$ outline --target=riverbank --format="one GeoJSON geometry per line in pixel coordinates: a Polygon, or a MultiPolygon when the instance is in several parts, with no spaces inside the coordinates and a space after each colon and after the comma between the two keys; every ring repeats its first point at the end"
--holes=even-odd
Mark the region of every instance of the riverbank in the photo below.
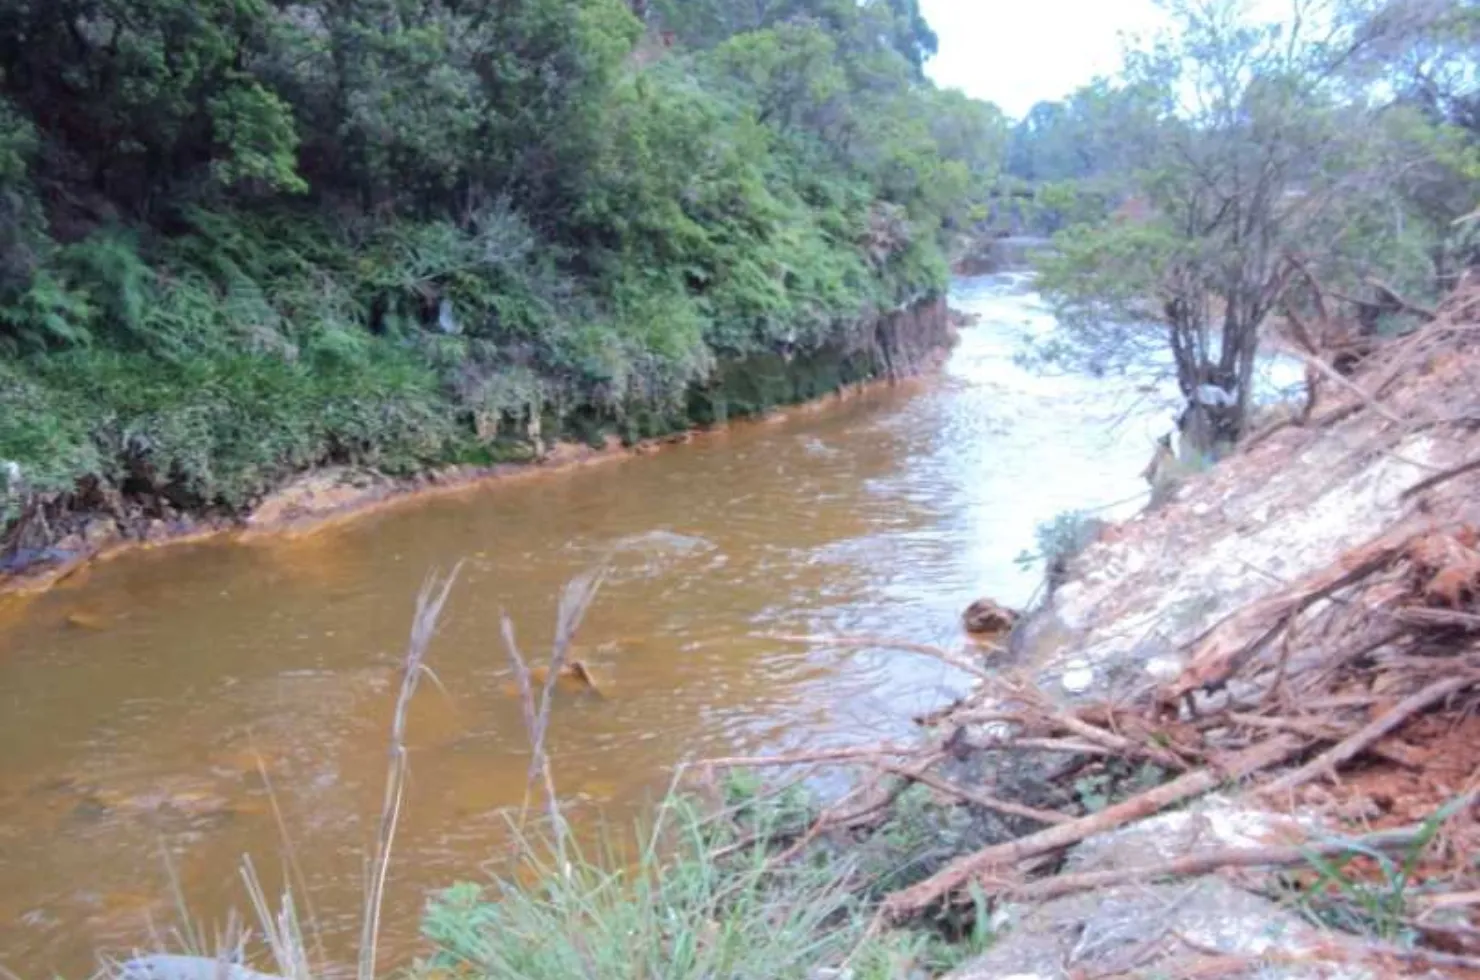
{"type": "Polygon", "coordinates": [[[428,660],[448,692],[425,686],[408,721],[414,779],[386,907],[385,961],[404,964],[424,949],[416,933],[427,894],[467,875],[507,840],[506,808],[519,808],[526,767],[521,711],[499,642],[504,610],[540,659],[563,584],[600,564],[611,571],[572,652],[589,667],[602,696],[561,689],[552,720],[557,784],[575,835],[593,848],[601,827],[644,823],[679,760],[870,738],[886,731],[909,737],[912,715],[938,706],[966,688],[931,661],[777,641],[768,634],[869,633],[953,644],[964,606],[984,593],[1021,606],[1038,583],[1014,558],[1034,545],[1033,527],[1063,509],[1097,507],[1131,497],[1161,414],[1153,404],[1107,433],[1137,394],[1116,378],[1039,375],[1014,356],[1052,320],[1022,274],[956,282],[951,303],[982,320],[962,333],[942,373],[717,429],[656,451],[403,499],[300,533],[223,536],[198,544],[126,551],[0,614],[0,688],[27,693],[0,717],[0,813],[12,834],[0,864],[11,897],[0,906],[0,946],[10,950],[4,966],[22,975],[86,975],[96,950],[132,950],[147,940],[145,909],[156,924],[176,920],[157,844],[163,834],[194,918],[219,921],[244,902],[235,871],[242,855],[275,869],[282,839],[255,763],[261,756],[320,913],[326,950],[339,964],[353,957],[361,866],[364,821],[378,810],[396,662],[415,594],[428,570],[463,568],[428,660]],[[1024,486],[1022,472],[1059,473],[1053,488],[1024,486]]]}
{"type": "MultiPolygon", "coordinates": [[[[872,980],[948,975],[952,980],[1201,977],[1373,980],[1390,977],[1461,978],[1480,972],[1475,909],[1480,763],[1473,720],[1480,673],[1473,637],[1480,614],[1480,433],[1480,349],[1466,303],[1454,299],[1433,325],[1381,348],[1309,414],[1271,423],[1212,471],[1188,477],[1161,506],[1100,530],[1079,552],[1063,556],[1063,579],[1047,600],[999,642],[943,645],[884,637],[810,636],[810,647],[860,648],[946,664],[977,682],[958,702],[918,720],[920,737],[692,762],[645,827],[632,860],[572,857],[538,831],[519,836],[488,880],[437,892],[427,905],[416,977],[561,978],[572,976],[852,976],[872,980]],[[840,766],[860,779],[821,802],[797,790],[797,781],[840,766]]],[[[307,980],[317,972],[279,960],[282,976],[307,980]]]]}
{"type": "Polygon", "coordinates": [[[1449,299],[1430,325],[1379,348],[1348,379],[1332,372],[1309,416],[1274,421],[1210,472],[1188,478],[1165,503],[1121,524],[1105,526],[1065,562],[1063,580],[1048,600],[987,655],[899,644],[961,666],[979,678],[977,691],[928,718],[924,745],[875,744],[847,750],[874,799],[819,813],[807,835],[846,840],[883,819],[869,810],[913,782],[944,808],[967,811],[974,831],[914,880],[887,891],[877,921],[911,929],[959,916],[989,918],[994,944],[951,975],[956,980],[1076,976],[1457,977],[1480,975],[1474,856],[1480,844],[1480,757],[1473,732],[1480,678],[1474,635],[1480,619],[1480,442],[1474,425],[1480,376],[1471,289],[1449,299]]]}
{"type": "Polygon", "coordinates": [[[91,564],[135,549],[196,542],[220,535],[255,535],[302,532],[414,500],[466,491],[493,482],[644,455],[738,422],[761,421],[855,397],[879,385],[896,385],[939,369],[954,343],[955,331],[966,319],[941,298],[922,300],[909,308],[874,318],[844,345],[804,355],[758,357],[722,366],[711,383],[691,391],[686,412],[619,433],[601,424],[589,429],[583,441],[541,440],[538,426],[524,432],[522,439],[500,441],[500,454],[521,459],[484,465],[457,463],[430,466],[412,474],[389,473],[367,466],[326,465],[293,475],[235,510],[180,507],[150,486],[129,492],[91,477],[80,479],[77,491],[26,504],[0,535],[0,595],[35,593],[48,589],[91,564]]]}
{"type": "MultiPolygon", "coordinates": [[[[1313,977],[1464,976],[1469,964],[1476,759],[1468,716],[1479,671],[1469,639],[1477,577],[1475,430],[1461,421],[1479,412],[1480,355],[1461,301],[1452,316],[1376,352],[1352,378],[1325,387],[1313,415],[1274,423],[1213,470],[1189,476],[1159,507],[1101,530],[1078,554],[1064,556],[1062,582],[1037,612],[998,643],[961,642],[899,617],[905,542],[921,540],[918,526],[868,552],[882,590],[857,596],[872,607],[893,603],[892,625],[818,613],[836,592],[794,577],[878,537],[855,525],[783,565],[755,522],[788,500],[835,497],[851,516],[880,503],[879,529],[901,516],[886,470],[858,462],[885,432],[939,432],[954,447],[959,433],[926,408],[948,383],[910,400],[912,414],[854,431],[856,454],[831,450],[837,429],[758,425],[623,470],[650,478],[625,491],[614,481],[572,480],[532,513],[502,493],[483,525],[448,507],[398,535],[389,520],[367,533],[379,566],[437,527],[467,564],[428,663],[491,729],[469,742],[434,691],[419,696],[409,724],[421,817],[488,850],[491,772],[523,781],[518,684],[503,710],[484,678],[506,588],[486,578],[497,566],[528,587],[510,600],[525,634],[526,613],[596,555],[611,555],[613,500],[664,500],[664,526],[714,537],[671,541],[689,553],[660,590],[632,590],[633,575],[658,574],[650,550],[616,561],[605,598],[574,640],[601,696],[566,691],[551,720],[557,794],[573,827],[609,772],[603,752],[618,717],[638,717],[638,732],[665,731],[682,699],[690,777],[656,814],[671,834],[640,863],[562,862],[532,823],[481,883],[440,893],[422,919],[424,891],[461,878],[469,863],[446,853],[428,881],[425,839],[402,840],[419,892],[386,906],[387,960],[423,956],[427,975],[566,976],[580,950],[612,965],[669,957],[678,941],[708,964],[766,963],[764,976],[849,968],[859,976],[1062,977],[1066,964],[1092,974],[1313,977]],[[713,692],[740,689],[755,703],[753,646],[774,654],[795,644],[811,663],[869,661],[940,683],[940,661],[977,685],[881,742],[831,736],[790,753],[737,755],[713,692]],[[778,621],[769,589],[736,635],[715,633],[715,616],[747,585],[744,571],[797,583],[798,614],[778,621]],[[673,508],[696,471],[657,472],[712,452],[730,465],[697,485],[726,487],[724,514],[707,530],[673,508]],[[604,618],[636,610],[671,675],[654,698],[634,689],[645,656],[604,618]],[[561,532],[566,558],[541,577],[529,560],[552,550],[545,536],[518,532],[558,515],[603,526],[593,540],[561,532]],[[860,775],[813,799],[794,781],[840,767],[860,775]],[[835,483],[819,485],[803,460],[847,467],[835,483]],[[475,777],[471,798],[447,768],[475,777]],[[675,819],[698,798],[698,823],[675,819]],[[584,947],[544,939],[590,935],[584,947]],[[767,482],[736,487],[742,473],[767,482]]],[[[134,571],[131,594],[171,596],[164,617],[195,614],[222,646],[241,643],[228,617],[239,610],[253,631],[249,670],[296,641],[261,683],[233,680],[247,714],[205,696],[197,711],[219,732],[245,716],[259,736],[271,773],[316,787],[301,804],[335,829],[313,839],[314,866],[341,832],[345,802],[301,769],[276,768],[307,726],[314,765],[359,773],[361,820],[378,805],[388,681],[353,689],[350,672],[278,674],[341,647],[355,675],[386,633],[385,596],[369,595],[322,553],[288,550],[224,578],[199,561],[190,582],[134,571]],[[298,603],[259,617],[249,590],[285,570],[298,603]],[[359,713],[371,776],[336,748],[333,720],[359,713]],[[292,716],[287,726],[262,716],[268,703],[292,716]]],[[[833,672],[812,684],[782,655],[781,681],[805,716],[871,706],[833,672]]],[[[90,807],[148,807],[159,794],[108,764],[91,771],[90,807]]],[[[178,820],[202,798],[237,803],[221,788],[176,780],[154,820],[178,820]]],[[[953,417],[976,422],[1001,410],[1005,374],[992,371],[953,417]]],[[[94,635],[123,660],[130,642],[161,646],[121,621],[94,635]]],[[[1010,346],[987,328],[967,334],[961,352],[1004,358],[1010,346]]],[[[148,743],[201,736],[195,725],[149,716],[148,743]]],[[[818,522],[792,513],[775,524],[789,545],[818,522]]],[[[429,567],[423,551],[398,579],[403,592],[429,567]]],[[[911,683],[887,683],[887,703],[899,714],[911,683]]],[[[998,309],[1019,329],[1032,297],[998,309]]],[[[940,461],[910,456],[913,487],[940,461]]],[[[747,729],[777,715],[769,701],[741,724],[747,729]]],[[[1013,500],[996,488],[982,499],[999,512],[1013,500]]],[[[165,676],[201,659],[191,645],[165,676]]],[[[1012,458],[998,441],[983,463],[1012,458]]],[[[958,471],[974,487],[992,470],[958,471]]],[[[621,530],[654,527],[648,511],[621,530]]],[[[215,737],[210,758],[232,758],[215,737]]],[[[1032,469],[1060,472],[1041,454],[1032,469]]]]}

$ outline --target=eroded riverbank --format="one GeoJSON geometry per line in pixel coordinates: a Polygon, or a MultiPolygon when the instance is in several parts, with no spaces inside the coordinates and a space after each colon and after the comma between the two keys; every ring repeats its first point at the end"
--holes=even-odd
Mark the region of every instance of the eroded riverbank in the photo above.
{"type": "Polygon", "coordinates": [[[0,724],[0,805],[11,834],[0,854],[6,890],[0,932],[11,970],[76,974],[90,966],[94,949],[122,949],[145,940],[145,922],[174,919],[161,840],[198,916],[213,917],[242,901],[235,870],[244,852],[273,870],[282,846],[256,760],[265,762],[329,941],[351,943],[358,923],[361,863],[378,813],[391,689],[415,594],[428,569],[468,561],[431,655],[451,700],[427,688],[410,718],[413,780],[387,914],[390,950],[410,948],[424,891],[464,876],[497,852],[504,828],[498,808],[518,803],[524,783],[525,737],[497,636],[500,610],[509,610],[529,648],[548,640],[560,586],[615,548],[612,576],[578,638],[607,695],[560,702],[552,734],[557,779],[578,822],[625,821],[661,788],[679,758],[813,746],[910,730],[912,715],[951,700],[965,681],[938,665],[876,650],[848,654],[767,640],[769,633],[870,633],[956,643],[961,608],[984,593],[1020,605],[1038,587],[1039,571],[1014,559],[1035,547],[1033,527],[1064,510],[1131,501],[1145,488],[1136,475],[1167,416],[1116,380],[1034,374],[1013,362],[1022,342],[1052,322],[1020,279],[962,281],[952,302],[978,315],[940,378],[910,388],[869,390],[850,400],[768,424],[738,426],[630,463],[563,470],[419,501],[305,535],[214,541],[123,555],[32,600],[0,633],[0,686],[8,703],[0,724]]]}
{"type": "Polygon", "coordinates": [[[334,465],[327,461],[298,475],[280,472],[266,493],[235,506],[189,497],[147,459],[138,460],[137,474],[119,487],[79,474],[71,493],[28,496],[6,481],[0,483],[0,514],[8,518],[0,535],[0,596],[42,592],[95,563],[138,548],[199,541],[219,535],[299,532],[412,499],[459,492],[496,481],[644,453],[728,426],[733,421],[774,420],[789,412],[811,410],[873,388],[906,383],[936,371],[950,354],[961,315],[951,310],[945,297],[935,296],[858,320],[843,336],[808,352],[761,353],[718,365],[711,381],[690,388],[685,404],[657,406],[634,403],[620,413],[579,404],[519,418],[501,417],[480,422],[481,453],[504,462],[441,464],[400,476],[364,466],[334,465]]]}

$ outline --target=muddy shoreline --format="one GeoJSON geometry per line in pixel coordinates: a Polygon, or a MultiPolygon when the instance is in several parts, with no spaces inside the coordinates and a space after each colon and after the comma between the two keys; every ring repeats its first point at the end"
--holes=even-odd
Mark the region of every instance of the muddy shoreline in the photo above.
{"type": "MultiPolygon", "coordinates": [[[[32,559],[0,571],[0,599],[41,594],[97,563],[128,553],[226,538],[249,539],[272,535],[304,534],[430,499],[479,490],[495,482],[531,478],[645,456],[698,439],[720,437],[740,426],[774,424],[794,416],[820,411],[877,392],[919,384],[942,368],[949,353],[948,346],[917,363],[908,375],[876,378],[847,385],[817,398],[767,412],[627,444],[611,435],[602,446],[567,442],[554,443],[536,460],[487,466],[453,465],[433,468],[411,476],[395,476],[364,467],[325,466],[300,473],[239,514],[178,515],[169,520],[99,511],[86,518],[84,531],[61,538],[32,559]]],[[[967,322],[953,311],[952,319],[967,322]]]]}

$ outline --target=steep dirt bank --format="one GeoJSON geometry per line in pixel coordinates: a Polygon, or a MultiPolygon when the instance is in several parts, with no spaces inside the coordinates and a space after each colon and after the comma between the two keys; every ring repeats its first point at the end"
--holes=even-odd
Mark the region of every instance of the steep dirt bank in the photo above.
{"type": "Polygon", "coordinates": [[[456,464],[430,467],[415,474],[391,474],[364,467],[325,465],[285,477],[277,486],[238,509],[175,503],[161,489],[142,483],[121,489],[84,476],[70,495],[31,502],[0,536],[0,593],[44,590],[90,562],[131,548],[189,541],[224,533],[258,534],[301,529],[329,520],[347,519],[380,507],[435,493],[457,492],[490,480],[527,476],[565,467],[611,461],[649,452],[739,420],[774,417],[780,407],[818,405],[854,395],[874,385],[899,383],[938,368],[953,345],[959,318],[948,309],[945,298],[930,298],[903,309],[860,321],[844,340],[806,353],[784,352],[724,364],[710,385],[692,390],[683,411],[658,413],[640,407],[621,419],[578,409],[564,417],[545,440],[537,428],[523,433],[515,446],[503,432],[497,435],[499,456],[517,460],[489,465],[456,464]]]}
{"type": "Polygon", "coordinates": [[[1474,893],[1480,753],[1470,733],[1480,669],[1475,637],[1480,590],[1480,436],[1480,353],[1471,292],[1452,299],[1440,320],[1378,352],[1349,380],[1325,371],[1324,397],[1308,421],[1256,434],[1234,458],[1180,488],[1165,506],[1107,531],[1070,563],[1070,579],[1013,639],[1002,673],[971,706],[952,716],[970,738],[1007,744],[1022,736],[1084,740],[1111,755],[1070,767],[1057,781],[1098,804],[1057,828],[1063,846],[1042,847],[1043,833],[965,858],[895,900],[898,911],[915,908],[988,871],[1020,867],[999,913],[1011,931],[1004,944],[959,976],[1058,976],[1065,962],[1089,970],[1192,975],[1218,964],[1221,976],[1457,976],[1480,965],[1473,904],[1444,897],[1474,893]],[[1022,711],[1023,727],[1005,736],[971,714],[1022,711]],[[1318,848],[1333,862],[1385,849],[1389,865],[1366,856],[1331,877],[1318,872],[1318,848]],[[1033,854],[1059,874],[1029,884],[1033,854]],[[1224,797],[1198,799],[1221,785],[1224,797]]]}
{"type": "Polygon", "coordinates": [[[986,653],[907,647],[956,664],[981,679],[975,694],[922,722],[931,733],[919,750],[861,746],[859,763],[882,774],[874,804],[822,815],[814,832],[852,833],[899,794],[899,777],[928,785],[942,804],[973,813],[971,840],[884,901],[883,919],[908,923],[989,909],[998,941],[989,953],[954,974],[957,980],[1115,976],[1323,977],[1480,976],[1480,883],[1472,857],[1480,847],[1480,755],[1472,716],[1480,702],[1480,326],[1472,319],[1480,288],[1452,297],[1435,322],[1376,351],[1348,378],[1321,367],[1323,397],[1308,418],[1255,434],[1233,457],[1175,490],[1163,506],[1112,527],[1068,563],[1065,583],[1004,642],[986,653]]]}
{"type": "Polygon", "coordinates": [[[950,719],[973,739],[999,743],[1013,767],[1034,756],[1009,747],[1023,737],[1083,740],[1107,756],[1074,760],[1055,782],[1098,805],[1058,828],[1060,845],[1040,849],[1042,833],[965,858],[897,900],[899,910],[913,908],[993,869],[1020,868],[998,913],[1011,930],[1005,943],[959,977],[996,977],[1007,965],[1026,976],[1056,977],[1066,961],[1090,971],[1235,976],[1460,976],[1480,966],[1473,895],[1480,757],[1472,732],[1480,665],[1475,640],[1480,582],[1480,435],[1480,333],[1470,318],[1476,292],[1453,297],[1438,321],[1372,355],[1349,380],[1322,370],[1324,398],[1307,422],[1257,432],[1233,458],[1181,487],[1164,506],[1104,532],[1069,565],[1069,579],[1016,635],[997,679],[950,719]],[[1023,727],[1006,733],[977,718],[1003,712],[1019,714],[1023,727]],[[1035,882],[1023,860],[1035,854],[1058,874],[1035,882]]]}

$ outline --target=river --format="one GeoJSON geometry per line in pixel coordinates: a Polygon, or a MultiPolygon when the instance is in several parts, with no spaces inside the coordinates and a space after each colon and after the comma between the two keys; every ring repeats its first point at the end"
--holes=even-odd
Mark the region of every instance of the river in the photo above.
{"type": "Polygon", "coordinates": [[[505,839],[503,809],[522,799],[527,744],[498,627],[506,609],[531,653],[549,644],[561,585],[609,555],[612,571],[576,641],[605,695],[559,700],[550,737],[557,784],[577,825],[629,821],[683,758],[832,744],[909,732],[911,715],[950,700],[964,681],[939,663],[903,652],[832,650],[767,638],[766,634],[877,635],[959,646],[962,608],[984,594],[1013,605],[1030,601],[1042,571],[1014,560],[1034,547],[1034,526],[1072,508],[1133,512],[1145,488],[1137,475],[1172,415],[1163,395],[1148,399],[1127,379],[1032,373],[1013,360],[1024,341],[1054,326],[1022,276],[958,280],[952,305],[978,315],[940,376],[760,423],[741,424],[653,454],[516,479],[386,510],[309,534],[131,552],[0,617],[0,965],[25,977],[87,974],[98,950],[124,953],[179,923],[176,887],[196,919],[220,924],[228,907],[246,907],[236,868],[248,853],[274,888],[287,835],[306,875],[319,930],[341,955],[356,934],[364,857],[376,830],[396,672],[418,589],[430,571],[465,563],[428,658],[442,686],[423,685],[409,717],[411,780],[386,912],[391,956],[411,951],[425,890],[477,875],[505,839]]]}

